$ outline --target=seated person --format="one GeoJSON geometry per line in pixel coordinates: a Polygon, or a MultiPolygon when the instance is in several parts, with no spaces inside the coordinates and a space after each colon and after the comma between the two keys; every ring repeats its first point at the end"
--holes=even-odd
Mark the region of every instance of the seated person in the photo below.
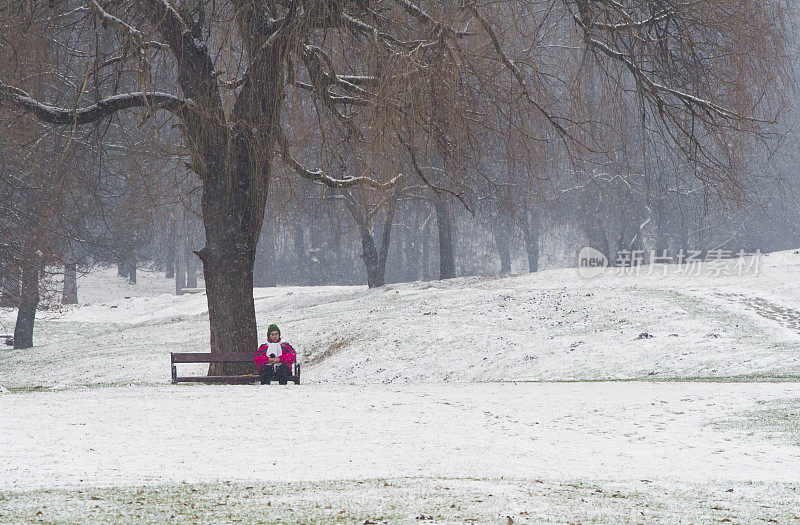
{"type": "Polygon", "coordinates": [[[276,324],[271,324],[268,329],[268,342],[260,346],[254,354],[254,361],[258,367],[261,380],[261,384],[269,384],[273,380],[278,380],[279,384],[283,385],[287,384],[288,378],[292,375],[291,370],[291,366],[296,360],[296,354],[294,349],[286,342],[281,342],[280,330],[276,324]]]}

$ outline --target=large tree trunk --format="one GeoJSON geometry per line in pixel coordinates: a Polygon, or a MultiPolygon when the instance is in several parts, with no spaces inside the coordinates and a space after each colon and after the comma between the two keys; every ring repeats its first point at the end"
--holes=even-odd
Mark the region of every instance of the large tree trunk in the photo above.
{"type": "Polygon", "coordinates": [[[185,237],[185,252],[186,274],[186,284],[187,288],[197,288],[198,283],[197,276],[197,270],[196,257],[193,252],[194,248],[195,230],[195,225],[193,219],[190,214],[186,222],[185,237]]]}
{"type": "Polygon", "coordinates": [[[404,243],[403,252],[405,256],[406,268],[406,281],[410,282],[420,280],[421,263],[420,240],[421,236],[419,231],[414,228],[407,227],[404,231],[404,243]]]}
{"type": "Polygon", "coordinates": [[[605,226],[602,219],[602,212],[598,197],[594,194],[593,190],[590,189],[583,202],[583,222],[584,234],[589,247],[593,248],[601,252],[606,258],[609,264],[613,265],[613,261],[611,258],[611,251],[605,226]]]}
{"type": "Polygon", "coordinates": [[[21,349],[33,347],[33,338],[34,324],[36,312],[40,298],[39,291],[39,277],[41,262],[41,257],[37,254],[29,256],[22,269],[22,279],[21,296],[17,318],[14,333],[14,349],[21,349]]]}
{"type": "Polygon", "coordinates": [[[511,232],[512,224],[511,219],[507,211],[500,209],[497,212],[492,223],[492,227],[497,251],[500,258],[501,265],[500,270],[500,275],[509,275],[511,272],[511,232]]]}
{"type": "MultiPolygon", "coordinates": [[[[233,195],[227,202],[222,199],[207,199],[209,188],[205,185],[203,202],[206,237],[206,246],[197,253],[203,264],[209,312],[211,353],[249,352],[255,350],[258,344],[253,292],[253,274],[256,247],[264,215],[251,215],[254,206],[260,205],[263,210],[266,191],[261,200],[246,194],[233,195]]],[[[213,363],[209,368],[209,375],[228,375],[257,372],[254,363],[213,363]]]]}
{"type": "Polygon", "coordinates": [[[166,267],[165,278],[172,279],[175,277],[175,247],[177,231],[176,224],[177,221],[171,217],[168,219],[169,225],[169,230],[167,242],[166,267]]]}
{"type": "Polygon", "coordinates": [[[533,213],[528,213],[526,217],[523,217],[522,223],[523,235],[528,260],[529,272],[533,273],[538,271],[539,245],[540,228],[539,224],[539,220],[535,212],[533,213]]]}
{"type": "Polygon", "coordinates": [[[455,266],[453,246],[452,217],[451,218],[445,202],[441,197],[437,196],[434,199],[434,206],[436,215],[438,231],[439,251],[439,279],[449,279],[455,277],[455,266]]]}
{"type": "Polygon", "coordinates": [[[430,252],[431,237],[430,232],[430,226],[427,220],[423,225],[422,232],[422,281],[428,281],[432,280],[432,275],[430,259],[431,259],[430,252]]]}
{"type": "Polygon", "coordinates": [[[183,213],[181,209],[179,217],[176,219],[177,227],[176,226],[177,233],[174,246],[174,260],[175,270],[174,274],[175,284],[175,291],[176,295],[183,295],[183,290],[186,286],[185,271],[185,237],[183,234],[183,213]]]}
{"type": "Polygon", "coordinates": [[[391,233],[396,205],[396,201],[399,195],[400,188],[399,184],[395,189],[386,212],[380,236],[381,244],[377,247],[372,233],[370,229],[370,219],[364,215],[358,205],[349,194],[345,196],[345,204],[359,227],[362,243],[362,253],[367,272],[368,288],[382,287],[385,283],[386,266],[391,237],[391,233]]]}
{"type": "Polygon", "coordinates": [[[127,266],[127,276],[130,284],[137,284],[137,269],[135,260],[131,260],[127,266]]]}
{"type": "Polygon", "coordinates": [[[378,275],[378,255],[372,234],[365,228],[361,228],[362,254],[366,268],[367,274],[367,280],[368,288],[373,288],[384,285],[378,275]]]}
{"type": "Polygon", "coordinates": [[[346,279],[345,274],[345,265],[342,254],[343,250],[341,229],[338,227],[333,230],[330,242],[331,242],[331,267],[330,272],[332,284],[344,284],[346,279]]]}
{"type": "Polygon", "coordinates": [[[310,247],[308,251],[307,267],[309,279],[307,283],[311,286],[317,286],[322,285],[325,280],[323,273],[323,262],[325,258],[325,248],[324,243],[321,243],[322,238],[318,229],[312,228],[310,231],[310,247]]]}
{"type": "Polygon", "coordinates": [[[385,284],[386,267],[391,238],[391,234],[395,209],[396,200],[399,194],[400,186],[399,183],[396,188],[385,217],[381,235],[381,244],[379,252],[375,277],[375,286],[379,287],[385,284]]]}
{"type": "Polygon", "coordinates": [[[680,192],[680,190],[676,190],[676,206],[678,215],[676,227],[678,233],[676,237],[676,256],[680,253],[687,254],[689,247],[690,228],[691,214],[688,196],[680,192]]]}
{"type": "Polygon", "coordinates": [[[62,304],[78,304],[77,272],[77,264],[74,257],[70,257],[64,268],[64,282],[62,300],[62,304]]]}
{"type": "Polygon", "coordinates": [[[346,201],[349,209],[359,228],[362,246],[362,256],[367,272],[367,280],[368,288],[375,288],[383,285],[383,274],[380,270],[379,254],[375,244],[374,238],[366,222],[367,218],[363,217],[357,205],[351,201],[348,196],[346,201]]]}
{"type": "MultiPolygon", "coordinates": [[[[587,183],[587,188],[582,205],[584,232],[588,246],[602,252],[609,264],[613,265],[607,232],[603,220],[604,213],[599,190],[587,183]]],[[[594,116],[597,111],[597,103],[598,93],[594,68],[591,61],[587,61],[583,69],[584,79],[586,86],[586,100],[590,134],[595,137],[597,132],[596,125],[598,121],[594,116]]]]}
{"type": "MultiPolygon", "coordinates": [[[[204,257],[204,272],[209,310],[211,353],[247,352],[255,350],[258,345],[253,293],[253,275],[254,257],[249,257],[245,254],[225,253],[216,261],[210,261],[211,257],[204,257]]],[[[223,375],[247,373],[255,373],[255,365],[251,363],[215,363],[210,366],[209,375],[223,375]]]]}

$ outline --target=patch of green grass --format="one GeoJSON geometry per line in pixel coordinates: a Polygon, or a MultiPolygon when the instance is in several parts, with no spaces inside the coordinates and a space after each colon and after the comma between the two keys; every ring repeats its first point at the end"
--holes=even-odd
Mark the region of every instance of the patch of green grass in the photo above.
{"type": "Polygon", "coordinates": [[[37,386],[6,387],[12,393],[17,393],[40,392],[44,392],[51,391],[53,387],[49,386],[35,385],[37,386]]]}
{"type": "Polygon", "coordinates": [[[96,382],[66,387],[65,389],[92,389],[103,388],[126,387],[159,386],[162,386],[168,384],[168,380],[162,381],[134,381],[118,380],[120,381],[96,382]]]}
{"type": "Polygon", "coordinates": [[[688,383],[791,383],[800,382],[800,376],[766,375],[737,375],[733,376],[690,376],[686,377],[678,376],[668,376],[662,377],[648,376],[625,378],[612,378],[568,379],[560,380],[544,379],[486,381],[488,382],[511,383],[602,383],[609,382],[613,383],[638,382],[671,383],[669,382],[688,383]]]}
{"type": "Polygon", "coordinates": [[[643,297],[652,297],[671,302],[673,306],[682,309],[691,319],[700,317],[713,320],[724,324],[728,327],[736,327],[738,338],[745,337],[759,339],[763,330],[749,317],[741,312],[724,308],[709,299],[704,299],[671,289],[627,287],[626,291],[637,293],[643,297]]]}
{"type": "Polygon", "coordinates": [[[0,523],[65,523],[269,523],[506,523],[509,516],[517,523],[580,522],[656,522],[660,523],[770,520],[790,523],[794,516],[792,508],[784,503],[799,489],[795,484],[736,484],[734,494],[731,483],[709,484],[699,486],[666,484],[644,480],[624,482],[603,482],[581,481],[557,482],[529,479],[432,478],[379,478],[373,479],[278,483],[217,482],[213,483],[177,483],[160,485],[0,492],[0,523]]]}
{"type": "Polygon", "coordinates": [[[125,387],[162,386],[169,383],[166,381],[129,381],[119,380],[121,381],[97,382],[91,383],[73,384],[55,387],[46,385],[24,386],[6,386],[11,394],[17,393],[48,392],[106,388],[125,387]]]}
{"type": "Polygon", "coordinates": [[[709,425],[717,429],[736,429],[750,434],[758,432],[775,437],[787,439],[795,446],[800,446],[800,399],[793,399],[789,400],[767,401],[758,401],[759,409],[745,411],[736,417],[717,420],[710,422],[709,425]]]}
{"type": "MultiPolygon", "coordinates": [[[[288,524],[305,523],[349,523],[414,521],[417,516],[443,517],[436,507],[447,496],[446,489],[407,492],[408,483],[377,479],[360,481],[301,482],[276,484],[230,482],[199,484],[181,484],[112,488],[97,488],[0,493],[0,522],[53,523],[89,522],[94,523],[256,523],[288,524]]],[[[456,502],[448,501],[449,519],[459,519],[456,502]]],[[[473,513],[462,518],[474,518],[473,513]]]]}

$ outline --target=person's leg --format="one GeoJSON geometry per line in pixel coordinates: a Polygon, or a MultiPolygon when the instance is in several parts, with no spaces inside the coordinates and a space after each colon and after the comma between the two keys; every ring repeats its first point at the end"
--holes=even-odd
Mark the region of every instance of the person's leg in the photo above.
{"type": "Polygon", "coordinates": [[[268,386],[273,379],[274,381],[274,376],[272,366],[266,365],[261,366],[260,375],[261,383],[262,385],[267,384],[268,386]]]}
{"type": "Polygon", "coordinates": [[[291,374],[291,370],[289,366],[285,364],[282,364],[277,367],[277,371],[276,375],[280,385],[287,385],[288,379],[291,374]]]}

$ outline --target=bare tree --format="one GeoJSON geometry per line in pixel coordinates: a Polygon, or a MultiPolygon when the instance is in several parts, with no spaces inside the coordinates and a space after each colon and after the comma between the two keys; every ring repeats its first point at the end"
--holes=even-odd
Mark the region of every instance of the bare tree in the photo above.
{"type": "MultiPolygon", "coordinates": [[[[456,3],[406,0],[268,1],[88,0],[86,7],[54,13],[46,8],[32,8],[38,16],[84,17],[114,28],[120,33],[114,62],[135,65],[141,89],[125,92],[104,85],[105,94],[80,92],[77,100],[56,108],[0,81],[0,104],[22,110],[49,124],[79,127],[136,107],[144,117],[163,110],[178,120],[190,158],[191,169],[200,176],[206,245],[196,252],[203,262],[208,297],[212,352],[226,352],[254,348],[257,342],[252,290],[254,260],[276,153],[301,177],[339,189],[365,185],[383,190],[393,181],[349,176],[338,178],[305,166],[293,156],[292,134],[281,121],[286,95],[293,93],[319,108],[322,127],[339,126],[357,137],[368,124],[380,129],[387,141],[401,140],[416,147],[423,138],[410,139],[405,130],[428,137],[434,166],[445,175],[434,199],[442,240],[452,235],[444,187],[466,177],[461,162],[477,144],[468,136],[475,125],[481,126],[480,109],[470,109],[470,102],[487,94],[507,111],[526,112],[539,128],[552,130],[572,153],[594,148],[597,139],[581,134],[585,123],[570,116],[572,62],[581,59],[563,51],[582,43],[611,78],[620,78],[619,95],[638,97],[650,122],[699,169],[698,175],[730,195],[741,189],[741,152],[770,120],[784,57],[782,25],[784,3],[779,0],[741,0],[734,11],[727,0],[600,2],[573,0],[456,3]],[[150,73],[155,66],[168,70],[175,85],[158,85],[150,73]]],[[[79,46],[91,66],[84,68],[91,82],[108,65],[92,60],[90,23],[79,46]]],[[[446,242],[439,242],[442,277],[454,274],[446,242]]]]}

